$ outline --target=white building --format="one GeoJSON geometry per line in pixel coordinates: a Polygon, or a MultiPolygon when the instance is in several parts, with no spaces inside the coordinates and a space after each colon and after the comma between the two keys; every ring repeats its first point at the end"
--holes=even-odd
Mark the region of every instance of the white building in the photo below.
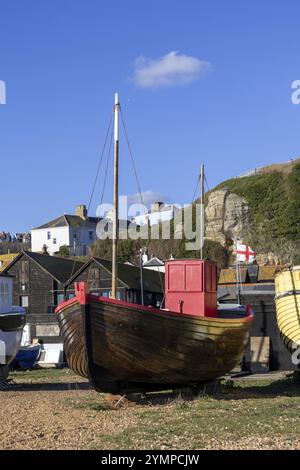
{"type": "Polygon", "coordinates": [[[52,255],[59,252],[60,247],[64,246],[68,247],[70,255],[77,256],[83,256],[88,254],[88,249],[96,240],[96,227],[100,219],[95,217],[89,217],[87,214],[87,210],[85,205],[78,205],[76,208],[76,215],[63,215],[38,227],[31,230],[31,248],[33,252],[43,252],[46,247],[49,254],[52,255]]]}
{"type": "Polygon", "coordinates": [[[166,205],[161,202],[157,202],[151,205],[151,211],[145,214],[141,214],[134,217],[133,221],[138,225],[148,225],[152,226],[164,222],[169,221],[173,219],[175,215],[175,212],[179,209],[173,205],[166,205]]]}
{"type": "Polygon", "coordinates": [[[165,271],[165,265],[163,261],[157,257],[153,256],[152,258],[146,260],[145,258],[143,261],[143,268],[164,273],[165,271]]]}

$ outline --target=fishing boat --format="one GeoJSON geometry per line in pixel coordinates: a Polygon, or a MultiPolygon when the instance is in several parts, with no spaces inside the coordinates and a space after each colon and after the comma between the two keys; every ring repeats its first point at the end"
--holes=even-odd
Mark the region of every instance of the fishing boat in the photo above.
{"type": "MultiPolygon", "coordinates": [[[[114,210],[112,249],[112,281],[111,298],[92,295],[88,293],[87,284],[83,282],[75,283],[75,297],[60,304],[56,309],[66,358],[71,369],[76,373],[87,378],[98,392],[107,392],[115,394],[144,393],[151,391],[187,387],[196,387],[201,383],[213,380],[232,370],[242,359],[249,335],[249,330],[253,314],[250,308],[239,305],[225,306],[217,303],[217,267],[213,262],[202,259],[167,260],[165,264],[165,280],[164,307],[159,309],[117,300],[117,270],[118,212],[118,158],[119,140],[118,125],[119,101],[116,94],[114,110],[114,210]]],[[[201,204],[201,233],[200,246],[203,247],[204,233],[204,210],[201,204]]],[[[201,199],[203,202],[203,187],[204,175],[202,166],[201,173],[201,199]]]]}
{"type": "Polygon", "coordinates": [[[22,337],[23,329],[25,323],[26,311],[21,307],[12,305],[12,297],[13,277],[6,274],[0,274],[0,377],[6,377],[8,373],[8,367],[14,359],[19,349],[22,337]]]}
{"type": "Polygon", "coordinates": [[[300,348],[300,266],[294,266],[279,271],[275,276],[275,299],[277,323],[281,336],[286,347],[292,355],[300,348]]]}

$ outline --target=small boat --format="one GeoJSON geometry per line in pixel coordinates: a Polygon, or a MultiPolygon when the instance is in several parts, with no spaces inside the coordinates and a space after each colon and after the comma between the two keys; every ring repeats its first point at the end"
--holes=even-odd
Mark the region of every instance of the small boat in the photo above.
{"type": "MultiPolygon", "coordinates": [[[[75,283],[75,297],[60,304],[56,310],[66,358],[71,369],[76,373],[87,378],[98,392],[107,392],[115,394],[144,393],[157,390],[174,389],[188,386],[195,387],[204,382],[213,380],[232,370],[242,359],[247,342],[253,313],[249,307],[217,305],[217,266],[212,262],[201,259],[169,260],[165,263],[165,279],[164,308],[159,309],[117,300],[117,296],[118,184],[118,120],[119,102],[116,94],[115,104],[114,173],[114,198],[115,204],[112,245],[112,281],[111,298],[101,297],[89,294],[86,282],[75,283]]],[[[203,187],[204,175],[201,168],[201,199],[203,202],[203,187]]],[[[204,241],[204,223],[202,223],[200,239],[204,241]]],[[[203,205],[201,203],[201,217],[203,222],[204,218],[203,205]]]]}
{"type": "Polygon", "coordinates": [[[300,266],[293,266],[295,267],[286,268],[278,272],[275,276],[275,299],[277,323],[284,343],[289,352],[293,355],[296,351],[300,349],[300,266]]]}
{"type": "Polygon", "coordinates": [[[14,359],[19,349],[21,343],[23,328],[25,324],[26,314],[25,309],[21,307],[12,305],[12,291],[13,277],[6,274],[0,274],[0,376],[7,376],[8,372],[8,367],[14,359]]]}
{"type": "Polygon", "coordinates": [[[248,308],[242,307],[220,308],[215,317],[201,315],[201,304],[197,306],[200,314],[163,310],[87,294],[85,283],[77,283],[76,288],[76,297],[59,305],[56,311],[64,344],[64,349],[69,366],[77,374],[88,378],[97,391],[119,394],[179,388],[185,386],[192,386],[215,379],[232,370],[242,359],[249,335],[249,329],[253,315],[248,308]]]}
{"type": "Polygon", "coordinates": [[[41,345],[39,344],[30,344],[32,345],[25,346],[21,346],[15,358],[14,362],[14,366],[23,369],[29,369],[33,368],[35,364],[38,360],[41,352],[41,345]]]}

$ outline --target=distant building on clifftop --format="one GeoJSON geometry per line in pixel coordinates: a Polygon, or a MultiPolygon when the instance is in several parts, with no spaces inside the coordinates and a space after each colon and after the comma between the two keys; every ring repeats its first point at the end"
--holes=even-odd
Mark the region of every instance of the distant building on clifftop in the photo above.
{"type": "Polygon", "coordinates": [[[67,247],[70,255],[75,256],[84,256],[88,254],[89,248],[96,240],[96,231],[97,225],[100,219],[96,217],[89,217],[87,213],[87,209],[85,205],[77,205],[75,215],[64,214],[53,220],[31,230],[31,248],[33,252],[44,252],[45,250],[51,255],[59,252],[60,247],[65,246],[67,247]]]}

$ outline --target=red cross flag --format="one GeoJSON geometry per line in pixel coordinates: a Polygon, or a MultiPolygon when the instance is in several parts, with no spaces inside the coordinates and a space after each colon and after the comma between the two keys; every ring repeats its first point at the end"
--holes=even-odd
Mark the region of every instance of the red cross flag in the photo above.
{"type": "Polygon", "coordinates": [[[245,262],[246,263],[252,263],[255,259],[255,254],[248,244],[242,244],[238,242],[237,241],[236,248],[237,261],[245,262]]]}

